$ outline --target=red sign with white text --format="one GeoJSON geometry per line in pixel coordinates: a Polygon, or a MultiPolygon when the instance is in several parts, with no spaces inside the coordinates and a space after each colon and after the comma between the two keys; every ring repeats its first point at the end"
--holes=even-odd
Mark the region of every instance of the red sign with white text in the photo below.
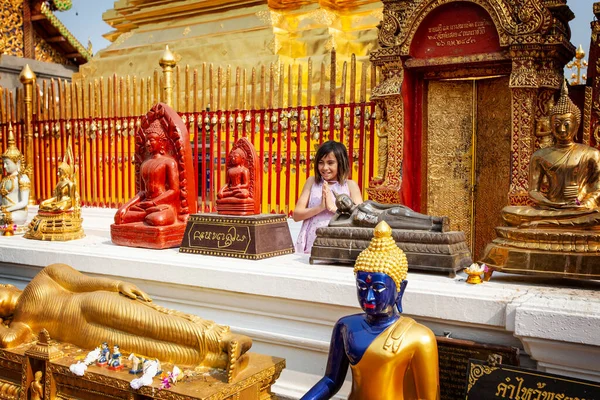
{"type": "Polygon", "coordinates": [[[410,54],[413,58],[424,59],[439,57],[451,57],[490,53],[495,53],[500,51],[499,37],[495,25],[485,9],[477,5],[464,2],[457,2],[438,7],[427,16],[419,27],[411,43],[410,54]]]}

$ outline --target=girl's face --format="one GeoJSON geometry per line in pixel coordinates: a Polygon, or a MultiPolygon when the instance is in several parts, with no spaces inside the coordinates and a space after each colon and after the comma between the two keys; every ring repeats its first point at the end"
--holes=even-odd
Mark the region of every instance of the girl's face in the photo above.
{"type": "Polygon", "coordinates": [[[333,181],[337,180],[338,170],[338,163],[336,157],[332,151],[318,161],[318,170],[322,178],[326,181],[333,181]]]}

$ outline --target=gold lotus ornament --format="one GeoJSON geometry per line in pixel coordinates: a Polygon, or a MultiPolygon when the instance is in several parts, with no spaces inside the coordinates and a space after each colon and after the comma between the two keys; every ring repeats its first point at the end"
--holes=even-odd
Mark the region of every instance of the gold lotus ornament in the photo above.
{"type": "Polygon", "coordinates": [[[470,284],[479,284],[483,282],[481,275],[485,273],[485,264],[480,265],[477,263],[472,263],[468,268],[464,269],[464,271],[468,276],[466,282],[470,284]]]}

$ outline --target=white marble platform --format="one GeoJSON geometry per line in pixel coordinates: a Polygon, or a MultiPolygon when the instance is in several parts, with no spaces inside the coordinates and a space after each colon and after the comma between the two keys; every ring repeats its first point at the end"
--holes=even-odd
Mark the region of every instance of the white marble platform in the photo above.
{"type": "MultiPolygon", "coordinates": [[[[342,266],[309,265],[307,255],[296,254],[254,261],[179,253],[177,249],[151,250],[116,246],[110,241],[109,226],[115,211],[106,209],[83,209],[86,238],[69,242],[40,242],[17,237],[0,237],[0,281],[23,287],[43,266],[58,262],[66,263],[85,273],[109,276],[131,281],[150,294],[157,303],[217,321],[254,338],[254,351],[287,358],[287,367],[274,389],[277,393],[296,399],[319,379],[325,367],[331,329],[337,318],[358,311],[352,268],[342,266]]],[[[446,275],[409,273],[404,303],[405,313],[427,325],[437,334],[450,331],[453,337],[487,343],[516,346],[524,350],[523,364],[551,372],[600,381],[600,282],[545,280],[519,276],[495,275],[491,282],[480,285],[467,285],[463,275],[451,280],[446,275]]],[[[290,220],[291,233],[296,236],[300,225],[290,220]]],[[[345,398],[347,385],[337,398],[345,398]]]]}

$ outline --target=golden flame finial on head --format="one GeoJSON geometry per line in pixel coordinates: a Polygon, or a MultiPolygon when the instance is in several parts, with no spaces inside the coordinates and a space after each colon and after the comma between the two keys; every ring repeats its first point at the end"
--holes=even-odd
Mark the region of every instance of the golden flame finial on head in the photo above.
{"type": "Polygon", "coordinates": [[[559,99],[550,113],[550,116],[557,115],[562,115],[570,113],[576,118],[577,124],[579,124],[581,120],[581,113],[579,108],[573,103],[569,97],[567,81],[563,79],[563,83],[561,87],[561,94],[559,99]]]}
{"type": "Polygon", "coordinates": [[[63,169],[69,178],[73,178],[74,170],[74,158],[71,143],[71,137],[69,136],[65,155],[63,159],[59,165],[59,169],[63,169]]]}
{"type": "Polygon", "coordinates": [[[354,273],[361,272],[383,273],[391,277],[395,282],[397,291],[400,291],[402,281],[406,279],[408,268],[407,258],[403,251],[397,246],[392,236],[392,229],[384,220],[375,226],[374,236],[367,248],[360,253],[355,262],[354,273]]]}
{"type": "Polygon", "coordinates": [[[8,134],[8,146],[6,150],[2,155],[2,158],[8,158],[16,164],[19,162],[21,162],[23,157],[22,154],[16,146],[15,141],[14,132],[11,124],[9,121],[8,134]]]}

